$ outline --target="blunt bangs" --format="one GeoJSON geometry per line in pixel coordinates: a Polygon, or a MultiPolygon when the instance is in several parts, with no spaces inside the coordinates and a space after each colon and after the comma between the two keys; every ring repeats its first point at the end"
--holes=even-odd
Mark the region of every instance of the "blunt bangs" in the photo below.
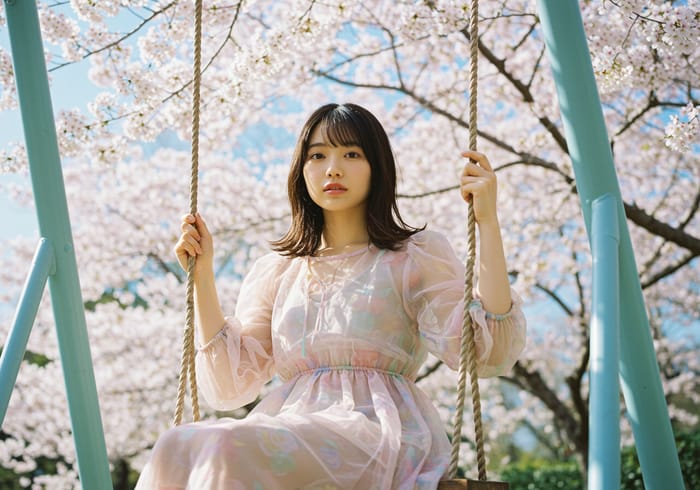
{"type": "MultiPolygon", "coordinates": [[[[367,133],[368,128],[360,115],[348,107],[343,106],[339,106],[334,109],[324,114],[316,126],[319,130],[324,140],[334,147],[343,146],[360,146],[363,150],[367,149],[367,137],[363,138],[362,135],[367,133]]],[[[308,146],[308,140],[305,145],[308,146]]]]}

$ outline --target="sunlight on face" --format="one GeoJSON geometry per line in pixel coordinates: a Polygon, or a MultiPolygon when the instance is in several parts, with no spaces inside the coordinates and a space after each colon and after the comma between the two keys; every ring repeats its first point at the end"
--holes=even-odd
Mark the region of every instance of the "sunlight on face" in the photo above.
{"type": "Polygon", "coordinates": [[[312,133],[309,142],[303,173],[308,192],[314,202],[323,209],[324,213],[349,213],[364,218],[367,198],[369,194],[371,179],[371,168],[359,144],[336,146],[331,145],[317,127],[312,133]]]}

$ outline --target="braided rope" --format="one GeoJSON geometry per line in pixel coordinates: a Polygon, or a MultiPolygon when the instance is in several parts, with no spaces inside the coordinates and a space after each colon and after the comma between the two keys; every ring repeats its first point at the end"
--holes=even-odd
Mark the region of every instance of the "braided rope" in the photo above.
{"type": "MultiPolygon", "coordinates": [[[[180,425],[182,420],[187,381],[189,376],[193,416],[194,422],[200,419],[195,370],[194,339],[194,268],[196,259],[190,255],[188,259],[186,295],[186,319],[183,340],[182,356],[174,421],[174,425],[180,425]]],[[[195,214],[197,210],[197,202],[199,151],[200,90],[201,80],[201,48],[202,0],[195,0],[194,64],[193,71],[192,126],[191,145],[191,174],[190,197],[190,214],[195,214]]]]}
{"type": "MultiPolygon", "coordinates": [[[[477,455],[478,478],[483,481],[487,479],[481,412],[481,406],[476,363],[476,350],[471,316],[469,312],[470,303],[473,296],[473,282],[476,251],[475,220],[473,205],[470,204],[467,217],[468,247],[465,280],[464,318],[461,341],[457,399],[452,441],[451,459],[449,469],[450,478],[455,478],[457,472],[461,439],[464,406],[466,387],[466,374],[469,373],[473,408],[473,417],[475,428],[475,439],[477,455]]],[[[478,69],[478,0],[471,0],[471,6],[469,27],[470,45],[470,82],[469,89],[470,93],[469,108],[469,147],[472,151],[477,149],[477,91],[478,69]]]]}

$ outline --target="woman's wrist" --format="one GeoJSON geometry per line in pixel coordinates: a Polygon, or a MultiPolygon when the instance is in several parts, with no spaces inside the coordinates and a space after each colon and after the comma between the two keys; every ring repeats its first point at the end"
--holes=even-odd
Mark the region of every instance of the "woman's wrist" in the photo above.
{"type": "Polygon", "coordinates": [[[194,276],[195,282],[198,282],[212,280],[214,279],[214,272],[213,261],[204,259],[197,259],[198,261],[195,266],[194,271],[194,276]]]}
{"type": "Polygon", "coordinates": [[[484,233],[485,232],[494,231],[500,233],[500,225],[499,220],[497,215],[493,215],[492,217],[484,219],[483,218],[477,222],[480,232],[484,233]]]}

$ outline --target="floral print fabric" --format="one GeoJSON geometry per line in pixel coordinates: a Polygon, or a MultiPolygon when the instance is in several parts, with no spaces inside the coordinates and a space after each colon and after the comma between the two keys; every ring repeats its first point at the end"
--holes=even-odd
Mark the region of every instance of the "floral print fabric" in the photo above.
{"type": "MultiPolygon", "coordinates": [[[[288,258],[271,253],[258,260],[244,281],[235,314],[215,337],[198,349],[197,369],[200,391],[215,409],[231,411],[256,399],[262,386],[276,374],[282,381],[244,420],[224,419],[187,424],[167,431],[159,440],[136,488],[307,489],[434,489],[447,470],[450,450],[445,428],[433,404],[413,381],[429,352],[456,370],[458,363],[462,323],[464,267],[443,235],[424,230],[411,237],[400,251],[381,250],[371,246],[355,252],[333,256],[288,258]]],[[[495,376],[509,371],[525,344],[525,321],[518,296],[512,291],[513,306],[507,315],[492,316],[485,312],[477,298],[469,306],[474,325],[480,376],[495,376]]]]}

